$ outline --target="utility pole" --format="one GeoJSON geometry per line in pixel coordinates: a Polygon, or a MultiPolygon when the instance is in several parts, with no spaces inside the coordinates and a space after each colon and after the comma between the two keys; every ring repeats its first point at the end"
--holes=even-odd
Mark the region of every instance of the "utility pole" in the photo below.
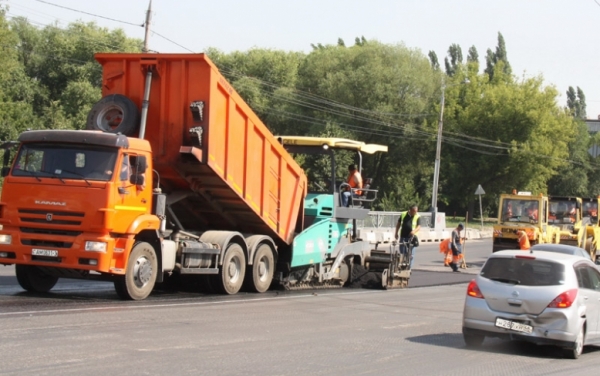
{"type": "Polygon", "coordinates": [[[152,10],[151,8],[152,4],[152,0],[150,0],[149,5],[146,16],[145,27],[145,36],[143,50],[141,50],[145,53],[149,52],[149,36],[150,32],[151,14],[152,10]]]}

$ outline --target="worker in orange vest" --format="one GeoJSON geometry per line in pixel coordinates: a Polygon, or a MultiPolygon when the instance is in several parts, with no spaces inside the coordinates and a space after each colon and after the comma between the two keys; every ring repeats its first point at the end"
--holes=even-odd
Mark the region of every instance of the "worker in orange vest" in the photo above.
{"type": "Polygon", "coordinates": [[[526,232],[522,230],[518,230],[520,231],[517,231],[519,246],[520,250],[529,250],[530,248],[530,244],[528,236],[526,232]]]}
{"type": "Polygon", "coordinates": [[[355,197],[360,196],[363,192],[359,189],[363,187],[363,182],[362,177],[360,173],[357,169],[356,165],[352,164],[348,166],[349,174],[347,179],[347,183],[351,188],[347,191],[342,192],[342,202],[343,206],[348,207],[350,202],[350,197],[355,197]],[[352,189],[356,189],[353,192],[352,189]]]}

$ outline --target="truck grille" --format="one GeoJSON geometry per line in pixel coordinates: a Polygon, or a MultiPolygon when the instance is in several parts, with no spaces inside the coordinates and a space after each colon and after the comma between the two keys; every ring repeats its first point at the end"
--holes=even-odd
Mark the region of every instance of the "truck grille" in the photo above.
{"type": "Polygon", "coordinates": [[[22,233],[33,234],[45,234],[49,235],[70,236],[75,237],[80,235],[83,232],[79,231],[71,231],[59,229],[32,228],[30,227],[21,227],[20,229],[22,233]]]}
{"type": "Polygon", "coordinates": [[[18,209],[21,223],[31,225],[19,227],[22,233],[21,242],[22,245],[37,247],[46,247],[67,249],[72,247],[73,243],[72,239],[60,240],[50,239],[46,239],[47,236],[63,236],[74,238],[80,235],[83,231],[77,231],[61,228],[52,228],[55,226],[80,226],[85,215],[83,212],[73,212],[31,209],[18,209]],[[44,227],[34,227],[36,224],[44,225],[44,227]]]}
{"type": "Polygon", "coordinates": [[[22,245],[33,246],[43,247],[64,248],[71,248],[71,247],[73,243],[71,242],[55,241],[47,240],[25,239],[21,239],[21,243],[22,245]]]}
{"type": "Polygon", "coordinates": [[[32,223],[41,223],[49,225],[58,225],[77,226],[81,225],[81,220],[84,216],[84,213],[80,212],[73,212],[57,211],[45,210],[23,209],[19,209],[20,218],[21,222],[32,223]]]}

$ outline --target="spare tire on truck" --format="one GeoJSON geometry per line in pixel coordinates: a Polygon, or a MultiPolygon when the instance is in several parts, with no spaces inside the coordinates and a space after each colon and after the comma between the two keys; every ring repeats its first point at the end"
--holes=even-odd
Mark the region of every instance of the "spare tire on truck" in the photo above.
{"type": "Polygon", "coordinates": [[[119,94],[113,94],[103,98],[95,104],[89,112],[86,125],[86,129],[91,130],[99,130],[112,133],[120,133],[129,136],[134,134],[138,125],[140,114],[139,110],[134,102],[126,96],[119,94]]]}

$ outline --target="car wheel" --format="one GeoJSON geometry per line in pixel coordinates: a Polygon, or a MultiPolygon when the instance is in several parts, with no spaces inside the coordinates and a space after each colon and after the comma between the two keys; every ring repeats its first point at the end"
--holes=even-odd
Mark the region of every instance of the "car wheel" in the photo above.
{"type": "Polygon", "coordinates": [[[471,334],[463,333],[463,337],[467,347],[472,348],[480,346],[483,342],[485,338],[485,336],[476,334],[471,334]]]}
{"type": "Polygon", "coordinates": [[[575,341],[575,347],[571,349],[564,349],[566,357],[572,359],[578,359],[581,354],[582,354],[584,343],[585,334],[584,333],[584,329],[582,325],[575,341]]]}

